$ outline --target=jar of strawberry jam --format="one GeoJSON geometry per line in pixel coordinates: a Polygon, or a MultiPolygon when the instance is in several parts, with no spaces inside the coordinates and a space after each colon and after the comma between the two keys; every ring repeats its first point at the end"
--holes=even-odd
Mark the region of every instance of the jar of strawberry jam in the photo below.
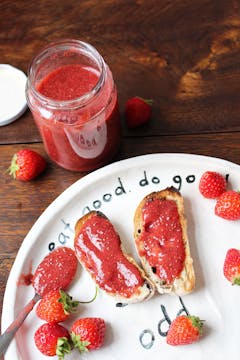
{"type": "Polygon", "coordinates": [[[120,143],[120,120],[116,87],[110,69],[96,49],[89,44],[76,40],[63,40],[51,44],[42,50],[32,61],[29,68],[26,92],[27,101],[43,140],[46,151],[52,160],[66,169],[76,171],[88,171],[99,167],[109,162],[117,151],[120,143]]]}

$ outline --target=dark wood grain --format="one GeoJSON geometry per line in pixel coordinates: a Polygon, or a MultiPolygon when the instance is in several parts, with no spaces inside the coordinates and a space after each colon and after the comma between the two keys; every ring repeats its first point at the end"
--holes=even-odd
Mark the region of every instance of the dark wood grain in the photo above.
{"type": "MultiPolygon", "coordinates": [[[[224,159],[240,164],[240,0],[131,0],[123,1],[105,0],[101,1],[89,0],[48,1],[2,0],[0,4],[0,55],[1,63],[8,63],[21,69],[27,73],[29,64],[34,55],[50,42],[65,38],[74,38],[89,42],[98,49],[110,66],[118,89],[123,134],[120,151],[113,161],[120,160],[139,155],[155,153],[188,153],[206,155],[224,159]],[[126,128],[124,117],[124,106],[127,99],[135,95],[153,99],[153,111],[150,123],[138,129],[130,130],[126,128]]],[[[0,226],[1,231],[0,252],[0,311],[1,313],[4,292],[8,275],[22,241],[39,216],[54,199],[73,183],[87,174],[67,171],[54,164],[48,159],[29,109],[22,117],[13,123],[0,128],[0,226]],[[6,172],[13,154],[22,147],[31,147],[47,157],[48,165],[46,172],[33,182],[25,183],[13,180],[6,172]]]]}
{"type": "MultiPolygon", "coordinates": [[[[136,95],[153,99],[153,121],[144,131],[141,129],[129,135],[136,136],[143,134],[153,135],[207,132],[239,131],[240,93],[240,2],[235,0],[171,1],[167,0],[135,1],[103,1],[99,2],[91,0],[58,2],[43,0],[29,3],[23,0],[11,1],[3,0],[0,5],[1,20],[0,45],[0,58],[3,63],[10,63],[26,72],[33,56],[49,42],[64,38],[76,38],[89,42],[97,48],[111,67],[118,88],[120,107],[123,114],[125,101],[129,96],[136,95]]],[[[39,136],[31,116],[28,111],[20,121],[11,126],[6,126],[0,133],[0,143],[13,142],[38,142],[39,136]]],[[[124,128],[125,135],[130,133],[124,128]]]]}

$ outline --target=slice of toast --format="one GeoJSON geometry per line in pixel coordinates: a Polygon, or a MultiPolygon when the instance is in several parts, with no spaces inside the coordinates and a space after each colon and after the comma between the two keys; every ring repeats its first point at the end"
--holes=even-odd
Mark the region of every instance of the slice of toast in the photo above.
{"type": "Polygon", "coordinates": [[[155,285],[158,292],[162,294],[166,293],[179,295],[183,295],[192,291],[195,285],[195,275],[193,265],[193,260],[190,253],[189,241],[187,231],[187,224],[184,212],[184,204],[183,197],[175,188],[171,187],[160,191],[151,193],[143,198],[136,209],[134,217],[134,235],[136,247],[139,256],[143,267],[147,275],[155,285]]]}
{"type": "Polygon", "coordinates": [[[126,253],[119,235],[108,218],[102,213],[98,211],[92,211],[85,215],[76,222],[75,229],[75,233],[74,246],[77,258],[82,265],[89,273],[99,288],[103,290],[108,294],[114,297],[118,303],[126,304],[138,302],[149,299],[154,294],[155,288],[151,281],[147,278],[144,272],[132,257],[126,253]]]}

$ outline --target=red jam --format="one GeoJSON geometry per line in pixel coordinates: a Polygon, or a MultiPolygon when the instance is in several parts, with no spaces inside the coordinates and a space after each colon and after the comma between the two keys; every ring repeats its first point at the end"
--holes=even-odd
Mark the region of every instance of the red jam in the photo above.
{"type": "Polygon", "coordinates": [[[27,274],[21,274],[18,280],[17,285],[23,285],[27,286],[31,285],[33,276],[33,274],[31,273],[27,274]]]}
{"type": "Polygon", "coordinates": [[[178,210],[175,201],[169,200],[154,199],[148,201],[143,208],[142,212],[143,230],[136,242],[143,242],[144,246],[144,250],[139,255],[145,257],[156,275],[166,284],[171,284],[180,274],[183,269],[185,258],[185,250],[182,235],[182,230],[178,210]]]}
{"type": "Polygon", "coordinates": [[[17,281],[17,285],[20,286],[22,285],[27,286],[31,285],[32,281],[33,274],[32,273],[32,261],[30,261],[29,266],[28,272],[26,273],[21,273],[17,281]]]}
{"type": "Polygon", "coordinates": [[[90,91],[95,87],[97,83],[99,78],[99,74],[95,71],[88,67],[85,67],[79,64],[75,64],[73,65],[65,65],[58,68],[54,70],[47,75],[43,79],[38,85],[37,90],[43,95],[51,99],[60,101],[71,100],[82,96],[86,93],[90,91]]]}
{"type": "Polygon", "coordinates": [[[79,260],[95,279],[98,286],[108,292],[116,294],[128,298],[134,294],[138,295],[138,289],[143,285],[144,281],[137,267],[130,263],[122,253],[120,239],[113,226],[105,217],[97,215],[95,216],[91,216],[84,224],[80,233],[77,234],[75,240],[75,248],[76,254],[79,260]]]}
{"type": "Polygon", "coordinates": [[[50,158],[60,166],[73,171],[88,171],[103,166],[111,160],[119,149],[120,139],[120,117],[117,98],[117,93],[110,69],[96,50],[88,44],[75,40],[70,40],[66,42],[61,41],[51,45],[37,55],[31,65],[28,78],[27,89],[27,100],[37,126],[41,134],[45,148],[50,158]]]}
{"type": "Polygon", "coordinates": [[[54,250],[45,257],[37,267],[31,280],[34,288],[35,292],[41,296],[46,295],[49,291],[58,289],[60,288],[64,290],[69,286],[73,279],[77,270],[77,259],[73,250],[67,247],[59,247],[54,250]]]}

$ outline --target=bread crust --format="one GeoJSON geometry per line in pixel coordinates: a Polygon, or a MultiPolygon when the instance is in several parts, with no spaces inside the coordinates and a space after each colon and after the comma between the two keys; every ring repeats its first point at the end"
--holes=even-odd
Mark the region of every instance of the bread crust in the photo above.
{"type": "MultiPolygon", "coordinates": [[[[106,293],[111,296],[115,298],[116,302],[123,304],[127,304],[139,302],[150,299],[155,292],[155,287],[151,280],[148,278],[143,270],[137,263],[131,255],[127,254],[121,241],[120,244],[120,248],[122,252],[126,259],[134,265],[139,271],[144,281],[144,285],[138,288],[138,293],[130,297],[124,297],[112,292],[101,289],[106,293]]],[[[75,229],[75,235],[74,246],[76,246],[75,244],[83,226],[86,221],[90,218],[94,216],[100,216],[106,218],[110,224],[110,220],[102,212],[98,211],[91,211],[83,216],[76,222],[75,229]]],[[[77,257],[81,264],[90,275],[96,283],[96,278],[88,270],[83,262],[77,257]]],[[[117,232],[115,233],[119,236],[117,232]]],[[[76,254],[77,256],[77,251],[76,254]]]]}
{"type": "Polygon", "coordinates": [[[187,231],[187,222],[184,211],[184,203],[183,198],[179,192],[173,187],[171,187],[157,192],[153,192],[144,197],[137,207],[135,212],[134,219],[134,235],[136,248],[143,267],[146,273],[150,279],[155,285],[157,290],[160,294],[168,293],[169,294],[184,295],[190,293],[194,289],[195,283],[195,274],[193,264],[193,260],[190,253],[190,249],[188,236],[187,231]],[[182,230],[182,238],[185,251],[185,259],[184,263],[183,268],[179,277],[174,280],[171,284],[164,284],[164,283],[157,274],[154,273],[152,268],[149,264],[146,257],[140,255],[141,251],[144,245],[138,239],[143,229],[142,214],[142,210],[145,204],[150,199],[172,200],[176,203],[179,215],[179,218],[182,230]]]}

